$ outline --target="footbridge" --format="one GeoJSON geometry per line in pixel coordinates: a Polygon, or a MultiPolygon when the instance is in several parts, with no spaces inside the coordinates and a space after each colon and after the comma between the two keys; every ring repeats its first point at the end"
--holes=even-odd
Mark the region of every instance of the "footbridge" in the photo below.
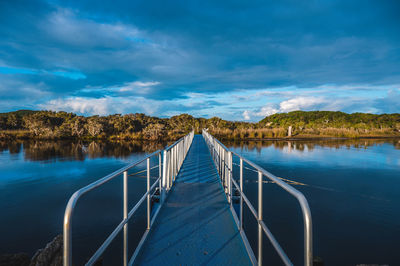
{"type": "Polygon", "coordinates": [[[245,158],[231,151],[204,129],[201,135],[195,135],[193,131],[165,149],[157,151],[136,162],[130,164],[75,192],[71,197],[66,207],[64,219],[64,230],[63,261],[65,266],[73,265],[71,226],[74,209],[80,197],[115,178],[123,178],[123,216],[121,221],[87,262],[86,266],[95,264],[119,233],[123,232],[123,265],[267,265],[268,261],[263,259],[263,236],[266,236],[285,265],[294,265],[263,220],[263,180],[272,181],[297,199],[302,211],[304,227],[304,245],[297,248],[304,250],[304,265],[311,266],[313,257],[312,246],[312,226],[310,209],[303,194],[282,180],[245,158]],[[146,163],[146,191],[133,208],[128,211],[128,179],[133,168],[142,163],[146,163]],[[128,222],[144,203],[146,207],[146,227],[143,235],[133,254],[128,254],[128,241],[129,237],[128,222]],[[244,163],[258,173],[257,210],[243,192],[243,184],[246,178],[243,173],[244,163]],[[257,222],[258,232],[257,250],[253,250],[244,231],[243,205],[248,207],[257,222]],[[233,177],[233,159],[236,155],[239,162],[239,177],[236,181],[233,177]],[[156,180],[152,181],[149,175],[154,168],[158,168],[156,180]],[[239,206],[235,212],[234,204],[239,206]]]}

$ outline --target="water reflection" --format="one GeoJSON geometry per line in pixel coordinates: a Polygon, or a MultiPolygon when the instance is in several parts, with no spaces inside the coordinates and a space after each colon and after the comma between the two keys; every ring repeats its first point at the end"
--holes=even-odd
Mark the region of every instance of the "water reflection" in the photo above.
{"type": "Polygon", "coordinates": [[[253,141],[224,141],[227,147],[235,148],[236,149],[238,148],[250,151],[256,151],[260,153],[262,148],[268,147],[272,147],[276,149],[283,150],[288,152],[295,151],[305,152],[303,151],[313,151],[317,147],[325,147],[337,149],[349,148],[362,149],[366,149],[370,147],[385,144],[389,144],[393,145],[395,149],[400,149],[400,139],[394,138],[392,139],[334,139],[312,140],[297,140],[293,141],[279,140],[253,141]]]}
{"type": "Polygon", "coordinates": [[[23,141],[0,141],[0,152],[8,152],[11,154],[18,154],[24,151],[24,159],[30,161],[46,161],[58,159],[65,160],[71,160],[82,161],[86,158],[97,158],[108,157],[123,158],[127,157],[133,153],[144,152],[149,153],[165,147],[165,143],[146,141],[121,141],[111,142],[93,141],[89,142],[83,141],[47,141],[25,140],[23,141]]]}
{"type": "MultiPolygon", "coordinates": [[[[165,147],[167,143],[147,141],[74,141],[69,140],[55,141],[20,140],[18,141],[0,141],[0,152],[8,152],[11,154],[18,154],[24,151],[24,159],[30,161],[47,161],[57,159],[82,161],[86,158],[98,158],[107,157],[124,158],[133,153],[144,152],[149,153],[165,147]]],[[[383,144],[391,144],[396,149],[400,149],[400,139],[327,139],[323,140],[298,140],[294,141],[278,140],[256,141],[223,141],[227,146],[235,149],[239,148],[249,151],[255,151],[260,153],[262,148],[271,147],[288,152],[297,151],[304,152],[312,151],[317,147],[327,147],[337,149],[349,148],[364,149],[383,144]]]]}

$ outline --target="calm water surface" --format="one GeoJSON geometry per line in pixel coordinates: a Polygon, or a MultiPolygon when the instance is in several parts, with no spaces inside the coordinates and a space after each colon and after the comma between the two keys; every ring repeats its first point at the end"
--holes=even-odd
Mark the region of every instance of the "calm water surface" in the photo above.
{"type": "MultiPolygon", "coordinates": [[[[64,211],[68,200],[74,191],[130,163],[145,157],[147,154],[165,146],[158,143],[109,143],[93,142],[89,143],[64,141],[56,142],[0,142],[0,254],[23,252],[33,255],[36,250],[43,247],[62,231],[64,211]]],[[[91,256],[122,219],[122,177],[113,180],[101,187],[83,196],[79,201],[73,217],[73,233],[74,247],[73,251],[76,264],[80,265],[83,261],[91,256]]],[[[129,189],[130,209],[138,201],[145,191],[146,183],[143,173],[129,178],[129,189]]],[[[139,216],[130,224],[138,230],[131,230],[131,248],[135,245],[143,231],[145,222],[143,214],[145,209],[139,209],[139,216]]],[[[109,253],[119,254],[121,240],[116,240],[109,253]]],[[[132,174],[145,168],[144,164],[130,170],[132,174]]],[[[152,177],[157,175],[159,169],[153,169],[152,177]]],[[[152,165],[158,163],[152,160],[152,165]]],[[[111,258],[114,264],[115,256],[111,258]]]]}
{"type": "MultiPolygon", "coordinates": [[[[228,147],[266,169],[277,176],[303,183],[294,187],[304,193],[309,202],[313,220],[314,238],[314,254],[321,257],[327,265],[385,264],[400,265],[400,148],[400,140],[369,140],[345,141],[332,140],[328,141],[308,141],[286,142],[279,141],[238,143],[226,143],[228,147]]],[[[302,217],[297,202],[275,184],[269,183],[263,185],[264,195],[264,220],[282,246],[297,265],[302,263],[302,251],[297,248],[302,246],[302,217]]],[[[245,174],[247,180],[244,191],[249,194],[254,206],[257,208],[257,174],[248,170],[245,174]]],[[[256,231],[250,229],[257,227],[248,210],[248,223],[247,230],[255,249],[256,231]]],[[[271,247],[266,245],[263,252],[266,258],[279,262],[271,247]]],[[[264,238],[264,243],[269,242],[264,238]]]]}
{"type": "MultiPolygon", "coordinates": [[[[400,237],[400,140],[331,140],[326,141],[277,141],[225,143],[228,147],[263,167],[275,175],[299,182],[296,188],[303,192],[309,201],[313,219],[314,239],[314,253],[322,258],[327,265],[352,265],[366,263],[400,265],[399,241],[400,237]]],[[[0,253],[26,252],[31,255],[62,231],[62,223],[65,206],[72,193],[83,186],[163,146],[157,143],[41,142],[0,142],[0,253]]],[[[77,265],[90,256],[120,221],[122,216],[122,179],[118,178],[107,185],[82,198],[74,215],[73,225],[74,249],[77,265]]],[[[264,220],[295,264],[300,264],[302,260],[302,224],[301,214],[296,201],[273,183],[264,183],[264,220]]],[[[145,179],[140,175],[130,178],[129,189],[130,208],[145,191],[145,179]]],[[[130,246],[131,252],[143,231],[145,222],[142,209],[130,224],[130,246]]],[[[257,193],[257,173],[245,169],[245,192],[256,207],[257,193]]],[[[256,251],[256,222],[245,208],[245,230],[256,251]]],[[[264,258],[277,265],[279,260],[264,238],[264,258]]],[[[105,262],[110,254],[120,254],[120,235],[105,256],[105,262]]],[[[159,169],[154,169],[151,176],[156,176],[159,169]]],[[[144,165],[132,170],[134,172],[143,169],[144,165]]],[[[233,172],[239,172],[236,165],[233,172]]]]}

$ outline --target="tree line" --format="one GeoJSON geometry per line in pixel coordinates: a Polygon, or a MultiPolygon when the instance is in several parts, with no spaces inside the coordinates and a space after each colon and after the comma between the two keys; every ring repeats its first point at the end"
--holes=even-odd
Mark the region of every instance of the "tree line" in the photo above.
{"type": "Polygon", "coordinates": [[[400,114],[384,114],[380,115],[363,113],[357,113],[349,114],[341,112],[321,111],[297,111],[286,113],[281,113],[268,116],[256,123],[227,121],[217,117],[209,118],[196,118],[186,113],[168,118],[161,118],[150,116],[140,113],[122,115],[118,114],[103,116],[82,116],[66,112],[20,110],[14,112],[0,113],[0,138],[23,138],[56,139],[76,138],[81,139],[119,139],[174,140],[186,134],[193,129],[199,134],[202,128],[206,128],[217,137],[223,139],[253,139],[286,138],[290,127],[290,137],[300,138],[319,137],[363,137],[400,136],[400,114]]]}

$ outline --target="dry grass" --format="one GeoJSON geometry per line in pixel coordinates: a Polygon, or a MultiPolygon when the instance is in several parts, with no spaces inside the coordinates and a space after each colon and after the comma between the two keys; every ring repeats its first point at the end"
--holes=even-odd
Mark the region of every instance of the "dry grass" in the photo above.
{"type": "MultiPolygon", "coordinates": [[[[400,137],[400,131],[396,130],[392,128],[372,129],[341,128],[308,128],[303,130],[295,129],[294,130],[291,138],[318,138],[323,137],[351,138],[372,137],[400,137]]],[[[210,130],[210,133],[220,139],[235,140],[264,139],[285,138],[289,138],[287,128],[270,128],[248,129],[237,129],[233,130],[229,129],[218,129],[210,130]]]]}
{"type": "Polygon", "coordinates": [[[31,136],[29,130],[0,130],[0,139],[19,139],[30,138],[31,136]]]}

